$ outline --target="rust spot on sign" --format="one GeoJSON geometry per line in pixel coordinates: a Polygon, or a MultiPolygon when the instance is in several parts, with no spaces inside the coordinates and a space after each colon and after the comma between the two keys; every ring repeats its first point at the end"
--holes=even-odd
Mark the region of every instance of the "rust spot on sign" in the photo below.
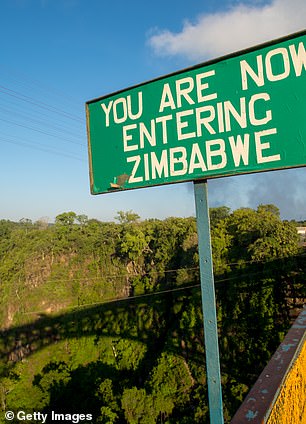
{"type": "Polygon", "coordinates": [[[113,182],[110,182],[110,186],[109,190],[120,190],[124,189],[124,184],[129,180],[130,176],[130,175],[127,174],[124,174],[114,177],[113,182]]]}

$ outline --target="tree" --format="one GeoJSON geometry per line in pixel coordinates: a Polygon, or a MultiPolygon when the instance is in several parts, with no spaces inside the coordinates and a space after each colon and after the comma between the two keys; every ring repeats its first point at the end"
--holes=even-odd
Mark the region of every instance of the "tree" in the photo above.
{"type": "Polygon", "coordinates": [[[49,224],[49,218],[46,216],[39,218],[35,223],[38,228],[42,230],[46,230],[48,228],[49,224]]]}
{"type": "Polygon", "coordinates": [[[137,222],[140,218],[140,216],[136,213],[131,210],[125,212],[123,211],[118,211],[116,217],[114,218],[120,222],[118,223],[125,224],[129,224],[137,222]]]}
{"type": "Polygon", "coordinates": [[[98,389],[95,395],[98,397],[102,405],[100,410],[101,414],[99,418],[98,417],[98,422],[106,423],[110,424],[116,422],[118,418],[118,405],[113,392],[113,383],[111,379],[108,378],[103,380],[100,384],[98,389]]]}
{"type": "Polygon", "coordinates": [[[130,389],[125,389],[122,396],[122,409],[124,410],[125,418],[129,424],[136,424],[140,423],[145,424],[153,424],[156,422],[155,417],[153,406],[153,401],[152,396],[147,395],[145,389],[138,389],[137,387],[133,387],[130,389]]]}
{"type": "Polygon", "coordinates": [[[235,211],[230,215],[226,222],[227,231],[232,237],[232,247],[230,253],[231,261],[261,261],[287,257],[298,253],[298,236],[295,226],[291,223],[282,221],[277,213],[277,208],[272,205],[260,205],[256,211],[248,208],[242,208],[235,211]]]}
{"type": "Polygon", "coordinates": [[[144,252],[148,246],[148,241],[145,235],[142,230],[138,227],[134,226],[125,231],[119,243],[119,249],[120,253],[127,257],[128,259],[133,261],[137,260],[141,256],[142,256],[144,252]]]}
{"type": "Polygon", "coordinates": [[[229,234],[225,220],[220,220],[216,225],[212,227],[211,232],[211,237],[212,251],[214,271],[215,274],[221,274],[229,270],[228,261],[229,263],[229,258],[228,258],[231,247],[233,236],[229,234]]]}
{"type": "Polygon", "coordinates": [[[71,211],[69,212],[65,212],[60,214],[56,216],[55,220],[55,224],[59,225],[68,226],[72,226],[74,223],[77,217],[76,213],[71,211]]]}
{"type": "Polygon", "coordinates": [[[86,225],[88,222],[88,216],[84,214],[79,214],[81,215],[76,215],[75,218],[79,223],[82,226],[86,225]]]}
{"type": "Polygon", "coordinates": [[[210,208],[209,211],[210,219],[210,223],[212,227],[216,225],[222,220],[223,220],[229,216],[230,212],[230,208],[225,206],[221,206],[221,207],[210,208]]]}
{"type": "Polygon", "coordinates": [[[25,227],[31,227],[32,225],[32,220],[28,218],[22,218],[19,220],[20,224],[21,224],[25,227]]]}
{"type": "Polygon", "coordinates": [[[278,217],[280,217],[280,212],[279,208],[275,205],[271,204],[265,204],[267,205],[261,204],[257,207],[257,212],[269,212],[278,217]]]}
{"type": "Polygon", "coordinates": [[[150,383],[154,400],[154,405],[158,412],[167,416],[171,414],[176,404],[181,404],[189,399],[189,392],[194,384],[194,380],[187,364],[184,359],[171,353],[163,352],[158,361],[157,365],[153,370],[150,383]]]}

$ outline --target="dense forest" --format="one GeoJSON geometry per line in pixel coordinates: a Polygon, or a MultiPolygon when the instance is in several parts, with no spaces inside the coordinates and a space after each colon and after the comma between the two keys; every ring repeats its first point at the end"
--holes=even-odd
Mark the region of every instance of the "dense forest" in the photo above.
{"type": "MultiPolygon", "coordinates": [[[[205,353],[197,244],[196,220],[192,217],[142,220],[134,211],[119,211],[114,222],[103,222],[70,212],[59,214],[52,225],[42,221],[33,223],[26,218],[17,223],[5,220],[0,221],[0,292],[1,361],[0,410],[92,414],[92,423],[209,423],[205,366],[205,353]]],[[[306,295],[305,283],[306,258],[294,223],[281,220],[278,209],[273,205],[260,205],[256,210],[245,208],[231,212],[226,206],[210,209],[213,254],[225,422],[229,422],[248,391],[283,338],[306,295]]]]}

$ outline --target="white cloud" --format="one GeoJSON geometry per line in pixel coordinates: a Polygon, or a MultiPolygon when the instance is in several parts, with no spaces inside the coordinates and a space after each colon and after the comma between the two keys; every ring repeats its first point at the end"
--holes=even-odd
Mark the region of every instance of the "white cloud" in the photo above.
{"type": "Polygon", "coordinates": [[[174,33],[167,30],[161,30],[150,37],[149,44],[157,54],[165,56],[181,55],[190,60],[202,61],[250,47],[306,28],[306,0],[273,0],[270,4],[258,6],[253,6],[241,4],[234,6],[222,13],[201,15],[195,23],[185,22],[182,31],[178,33],[174,33]]]}
{"type": "MultiPolygon", "coordinates": [[[[165,56],[180,56],[194,64],[247,48],[306,29],[306,0],[275,0],[260,2],[254,1],[252,6],[241,0],[240,4],[231,7],[221,13],[208,14],[200,16],[195,22],[185,22],[181,31],[176,33],[166,30],[160,30],[151,35],[149,43],[157,55],[165,56]]],[[[304,194],[306,179],[304,169],[289,170],[255,174],[236,177],[211,180],[209,185],[213,188],[210,198],[213,206],[227,205],[233,209],[243,206],[256,208],[259,203],[274,203],[279,207],[283,218],[304,219],[303,211],[306,207],[306,202],[304,194]]]]}

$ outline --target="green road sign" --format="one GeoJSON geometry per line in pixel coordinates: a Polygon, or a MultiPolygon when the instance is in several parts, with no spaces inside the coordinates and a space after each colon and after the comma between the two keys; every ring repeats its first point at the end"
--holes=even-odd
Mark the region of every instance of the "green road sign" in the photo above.
{"type": "Polygon", "coordinates": [[[86,103],[91,189],[92,194],[104,193],[116,190],[128,189],[271,170],[306,166],[306,30],[281,39],[218,59],[90,101],[86,103]]]}

